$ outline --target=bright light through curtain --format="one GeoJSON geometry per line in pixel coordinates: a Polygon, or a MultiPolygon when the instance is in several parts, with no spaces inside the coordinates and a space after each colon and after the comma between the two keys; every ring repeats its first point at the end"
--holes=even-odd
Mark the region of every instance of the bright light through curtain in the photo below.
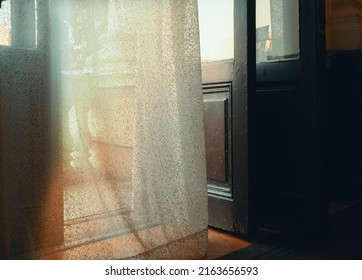
{"type": "Polygon", "coordinates": [[[9,5],[22,16],[13,18],[9,24],[12,38],[10,47],[0,47],[0,75],[2,103],[5,187],[6,195],[6,224],[8,258],[95,259],[193,259],[205,256],[207,241],[207,202],[199,41],[196,0],[59,0],[55,1],[35,0],[8,1],[9,5]]]}

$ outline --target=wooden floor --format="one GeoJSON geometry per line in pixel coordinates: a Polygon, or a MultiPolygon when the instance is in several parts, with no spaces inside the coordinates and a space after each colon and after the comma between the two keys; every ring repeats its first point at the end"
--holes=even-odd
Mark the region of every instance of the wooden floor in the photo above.
{"type": "Polygon", "coordinates": [[[362,199],[348,201],[344,200],[341,202],[331,203],[329,221],[330,219],[329,234],[322,240],[318,240],[313,239],[309,240],[305,237],[301,238],[297,236],[279,235],[275,234],[271,235],[266,235],[263,240],[257,239],[250,246],[221,257],[224,260],[290,260],[362,260],[362,199]],[[265,237],[270,237],[267,240],[265,237]]]}
{"type": "Polygon", "coordinates": [[[241,249],[251,245],[251,243],[244,240],[234,235],[225,232],[210,228],[208,231],[208,249],[206,259],[213,260],[211,259],[216,259],[223,256],[241,249]]]}
{"type": "MultiPolygon", "coordinates": [[[[237,236],[230,233],[215,229],[209,227],[208,234],[208,249],[206,259],[210,260],[219,258],[247,247],[253,244],[237,236]]],[[[362,201],[356,201],[358,202],[353,201],[353,203],[349,202],[332,202],[330,206],[330,214],[332,215],[352,207],[350,206],[362,201]]]]}

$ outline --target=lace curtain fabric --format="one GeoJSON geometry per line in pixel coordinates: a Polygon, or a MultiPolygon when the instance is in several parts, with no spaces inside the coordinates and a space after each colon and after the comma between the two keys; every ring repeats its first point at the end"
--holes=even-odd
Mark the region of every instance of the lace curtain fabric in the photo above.
{"type": "Polygon", "coordinates": [[[13,39],[27,31],[28,41],[12,40],[9,47],[0,46],[0,80],[1,84],[4,160],[2,193],[7,206],[1,208],[8,229],[3,231],[8,258],[95,259],[187,259],[200,258],[205,254],[207,242],[207,202],[199,41],[196,0],[108,0],[77,1],[72,0],[44,1],[19,1],[8,1],[21,16],[13,18],[9,24],[13,39]],[[18,26],[26,26],[16,22],[22,19],[28,23],[28,30],[17,30],[18,26]]]}

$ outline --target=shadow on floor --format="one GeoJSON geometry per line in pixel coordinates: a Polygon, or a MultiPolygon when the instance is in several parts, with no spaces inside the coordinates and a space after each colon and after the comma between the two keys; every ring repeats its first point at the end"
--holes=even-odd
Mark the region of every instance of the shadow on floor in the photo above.
{"type": "Polygon", "coordinates": [[[360,200],[350,205],[350,207],[346,207],[332,214],[330,218],[331,234],[329,239],[318,243],[304,242],[298,239],[288,238],[280,236],[270,236],[247,247],[219,258],[223,260],[239,259],[262,260],[351,260],[362,260],[362,201],[360,200]]]}

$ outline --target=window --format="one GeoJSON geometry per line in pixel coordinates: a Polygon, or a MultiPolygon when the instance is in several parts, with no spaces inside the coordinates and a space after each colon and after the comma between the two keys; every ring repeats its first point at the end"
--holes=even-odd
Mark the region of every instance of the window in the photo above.
{"type": "Polygon", "coordinates": [[[299,59],[299,9],[298,0],[256,0],[256,63],[291,59],[299,59]]]}
{"type": "Polygon", "coordinates": [[[7,0],[2,2],[1,6],[0,17],[0,45],[6,46],[10,46],[19,48],[32,49],[36,48],[38,43],[37,32],[37,1],[33,0],[21,1],[7,0]]]}
{"type": "Polygon", "coordinates": [[[10,0],[8,1],[3,2],[5,3],[1,3],[0,18],[0,45],[11,46],[11,4],[10,0]]]}
{"type": "Polygon", "coordinates": [[[198,0],[200,38],[201,58],[203,62],[222,60],[229,59],[234,57],[234,32],[233,9],[233,0],[225,0],[221,1],[217,0],[198,0]]]}

